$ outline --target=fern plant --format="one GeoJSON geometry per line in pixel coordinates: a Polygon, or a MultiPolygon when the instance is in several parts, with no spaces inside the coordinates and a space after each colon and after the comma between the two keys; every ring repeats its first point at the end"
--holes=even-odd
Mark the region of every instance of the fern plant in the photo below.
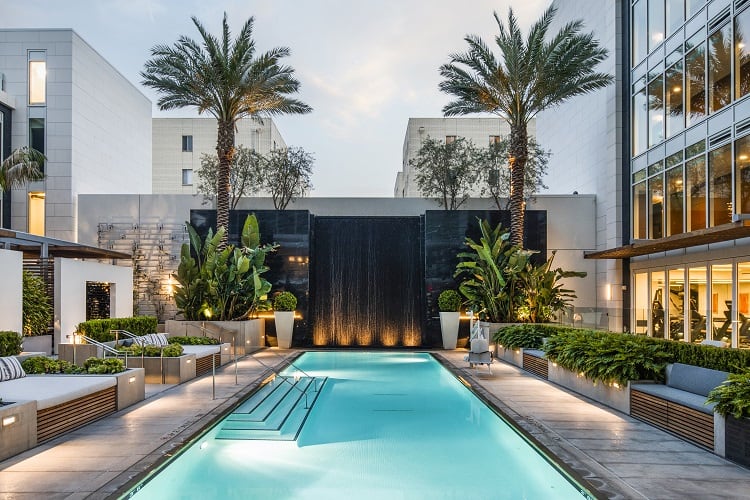
{"type": "Polygon", "coordinates": [[[716,403],[715,411],[725,417],[731,415],[738,419],[750,417],[750,369],[747,368],[739,373],[734,373],[730,374],[725,382],[711,391],[708,396],[707,403],[711,402],[716,403]]]}

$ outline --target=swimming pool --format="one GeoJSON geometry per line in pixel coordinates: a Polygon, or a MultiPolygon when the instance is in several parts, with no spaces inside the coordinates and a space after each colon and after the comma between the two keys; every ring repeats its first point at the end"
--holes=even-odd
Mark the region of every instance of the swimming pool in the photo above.
{"type": "MultiPolygon", "coordinates": [[[[562,474],[522,437],[427,353],[385,352],[307,352],[294,362],[295,366],[312,376],[328,376],[295,441],[217,439],[226,423],[220,423],[202,436],[149,481],[135,490],[134,498],[298,498],[325,499],[476,498],[579,499],[587,494],[562,474]]],[[[293,375],[296,368],[289,367],[286,374],[293,375]]]]}

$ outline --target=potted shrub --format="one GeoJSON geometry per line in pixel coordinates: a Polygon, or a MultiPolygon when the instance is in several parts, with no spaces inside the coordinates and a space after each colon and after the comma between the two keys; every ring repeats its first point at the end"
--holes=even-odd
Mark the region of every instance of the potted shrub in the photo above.
{"type": "Polygon", "coordinates": [[[290,291],[283,291],[276,295],[273,303],[275,324],[277,337],[278,347],[287,349],[291,347],[293,327],[294,323],[294,314],[297,304],[297,299],[290,291]]]}
{"type": "Polygon", "coordinates": [[[444,349],[456,349],[460,317],[461,298],[457,291],[450,289],[441,292],[438,298],[438,306],[440,313],[440,322],[444,349]]]}
{"type": "Polygon", "coordinates": [[[726,418],[725,431],[725,450],[726,458],[746,466],[750,466],[750,457],[747,453],[747,446],[750,441],[750,368],[746,368],[738,373],[730,373],[727,380],[721,385],[712,390],[708,396],[707,402],[716,403],[714,411],[726,418]]]}

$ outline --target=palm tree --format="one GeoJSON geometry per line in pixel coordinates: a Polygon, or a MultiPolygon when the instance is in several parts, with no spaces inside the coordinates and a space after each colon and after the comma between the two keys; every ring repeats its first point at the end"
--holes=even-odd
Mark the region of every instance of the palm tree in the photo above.
{"type": "Polygon", "coordinates": [[[495,12],[494,16],[499,28],[495,41],[500,53],[500,59],[496,58],[489,46],[476,35],[468,35],[464,39],[469,45],[468,52],[450,55],[450,62],[440,67],[440,74],[444,79],[439,86],[440,90],[457,98],[443,108],[444,116],[451,116],[482,112],[489,112],[503,117],[510,126],[509,165],[511,169],[511,189],[509,207],[511,211],[511,243],[523,246],[524,212],[524,173],[528,155],[528,122],[540,112],[555,106],[572,97],[602,88],[614,81],[611,75],[595,72],[593,68],[607,57],[607,50],[601,47],[591,34],[581,34],[582,21],[578,20],[567,24],[556,34],[548,39],[547,34],[557,9],[550,7],[530,29],[525,41],[513,12],[510,8],[506,27],[495,12]]]}
{"type": "MultiPolygon", "coordinates": [[[[280,64],[280,60],[291,52],[284,46],[258,55],[252,35],[254,18],[248,19],[235,39],[231,39],[226,13],[224,13],[222,34],[220,39],[209,33],[196,17],[191,18],[201,36],[200,43],[185,36],[180,36],[174,46],[157,45],[151,49],[152,59],[146,62],[142,72],[143,84],[162,94],[157,103],[161,111],[193,106],[200,113],[207,113],[216,118],[218,130],[216,151],[219,159],[217,182],[217,228],[228,228],[230,189],[230,171],[235,151],[235,123],[245,115],[255,118],[284,114],[304,114],[312,110],[308,105],[288,96],[298,91],[300,84],[293,76],[294,68],[280,64]]],[[[226,243],[227,230],[221,244],[226,243]]]]}
{"type": "Polygon", "coordinates": [[[45,175],[41,169],[46,159],[45,155],[37,150],[29,147],[24,146],[13,151],[0,165],[0,191],[5,191],[19,187],[29,182],[40,181],[44,179],[45,175]]]}

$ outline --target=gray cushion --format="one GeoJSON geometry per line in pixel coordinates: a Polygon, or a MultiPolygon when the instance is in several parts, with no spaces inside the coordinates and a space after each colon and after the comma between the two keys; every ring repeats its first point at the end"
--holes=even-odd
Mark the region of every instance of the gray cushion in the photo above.
{"type": "Polygon", "coordinates": [[[708,414],[712,414],[716,403],[703,404],[707,401],[705,396],[677,389],[661,384],[632,384],[630,390],[635,390],[661,398],[696,410],[708,414]]]}
{"type": "Polygon", "coordinates": [[[726,380],[728,376],[726,372],[678,363],[667,366],[667,385],[671,387],[707,397],[711,390],[718,386],[726,380]]]}

